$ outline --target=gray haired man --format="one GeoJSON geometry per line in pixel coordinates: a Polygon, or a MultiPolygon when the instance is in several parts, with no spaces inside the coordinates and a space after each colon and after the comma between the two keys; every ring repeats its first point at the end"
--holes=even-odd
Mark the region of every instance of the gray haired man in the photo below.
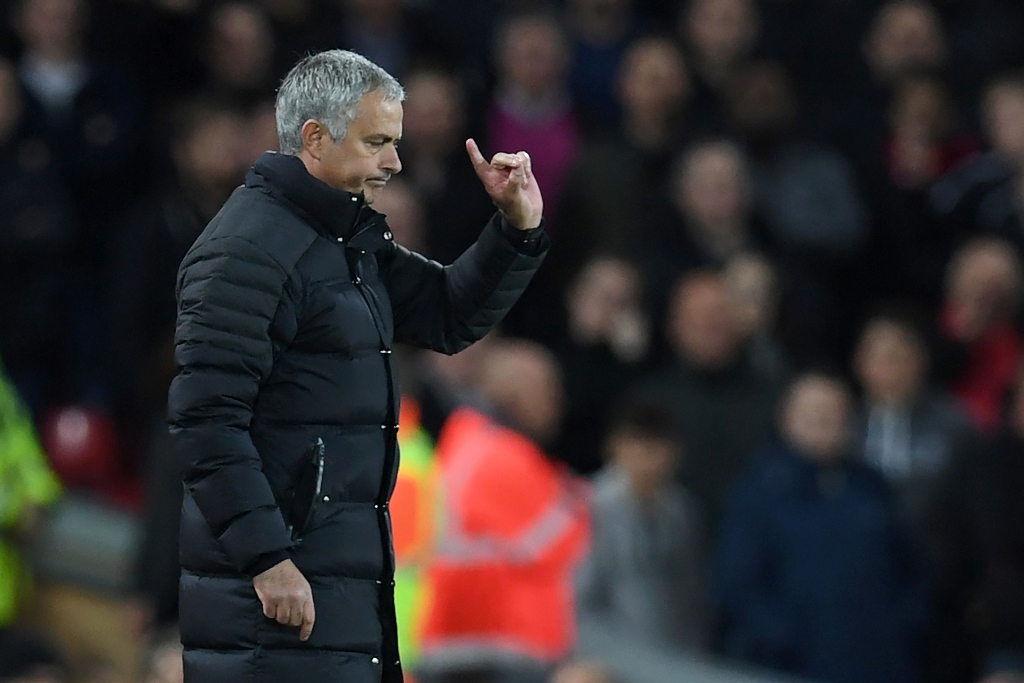
{"type": "Polygon", "coordinates": [[[178,273],[175,356],[179,371],[169,395],[170,429],[186,468],[181,530],[180,618],[186,683],[394,683],[402,680],[394,605],[394,564],[388,504],[398,468],[397,426],[399,394],[390,352],[397,341],[455,354],[480,338],[504,317],[536,272],[549,246],[541,227],[542,199],[526,153],[499,153],[486,162],[473,140],[466,141],[469,160],[499,210],[472,246],[450,266],[442,266],[395,244],[384,216],[369,208],[401,167],[397,147],[402,134],[402,87],[389,74],[356,53],[334,50],[302,59],[283,80],[276,103],[281,153],[265,153],[187,254],[178,273]]]}

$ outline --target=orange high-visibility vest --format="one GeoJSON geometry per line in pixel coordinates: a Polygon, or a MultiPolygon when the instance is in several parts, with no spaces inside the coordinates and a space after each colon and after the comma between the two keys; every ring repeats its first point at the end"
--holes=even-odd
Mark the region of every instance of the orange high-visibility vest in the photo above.
{"type": "Polygon", "coordinates": [[[434,540],[439,504],[437,497],[438,474],[434,459],[432,440],[420,424],[420,410],[418,402],[410,396],[403,396],[401,401],[399,437],[401,461],[395,488],[390,501],[390,507],[396,565],[395,572],[395,602],[402,662],[408,667],[415,667],[419,651],[418,634],[424,606],[424,575],[434,540]]]}
{"type": "Polygon", "coordinates": [[[443,430],[435,455],[441,467],[443,511],[438,541],[427,575],[428,604],[421,644],[423,664],[435,667],[490,664],[518,657],[540,662],[555,662],[568,654],[576,640],[572,582],[574,570],[586,549],[589,530],[587,507],[581,488],[528,439],[469,409],[455,412],[443,430]]]}

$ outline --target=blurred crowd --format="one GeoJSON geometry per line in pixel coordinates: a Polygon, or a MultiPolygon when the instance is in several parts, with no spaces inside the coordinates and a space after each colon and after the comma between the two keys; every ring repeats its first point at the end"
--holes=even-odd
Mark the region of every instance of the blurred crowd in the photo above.
{"type": "MultiPolygon", "coordinates": [[[[555,244],[543,269],[498,334],[454,358],[403,352],[403,389],[430,445],[438,442],[456,405],[500,414],[566,470],[589,481],[589,544],[575,573],[574,618],[675,651],[726,658],[826,682],[1018,683],[1024,679],[1024,4],[1014,0],[347,0],[13,0],[0,7],[0,353],[8,384],[0,385],[0,573],[59,485],[138,520],[142,532],[131,590],[138,635],[152,645],[147,682],[174,681],[175,566],[180,470],[164,436],[178,263],[261,151],[276,148],[274,86],[299,56],[342,46],[365,55],[398,77],[406,88],[402,171],[378,203],[398,242],[445,263],[460,255],[495,211],[464,154],[465,137],[476,137],[484,152],[529,150],[545,200],[545,225],[555,244]]],[[[60,655],[15,628],[0,639],[0,680],[66,680],[60,655]]],[[[0,575],[0,628],[14,624],[13,568],[0,575]]],[[[559,672],[557,681],[606,681],[610,674],[583,663],[559,672]]]]}

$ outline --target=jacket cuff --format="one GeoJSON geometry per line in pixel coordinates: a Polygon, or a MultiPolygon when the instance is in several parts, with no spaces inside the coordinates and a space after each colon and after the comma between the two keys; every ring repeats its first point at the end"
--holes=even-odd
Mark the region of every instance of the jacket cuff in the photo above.
{"type": "Polygon", "coordinates": [[[278,550],[262,554],[250,565],[246,569],[246,574],[252,578],[254,578],[265,571],[290,558],[290,553],[286,550],[278,550]]]}
{"type": "Polygon", "coordinates": [[[519,253],[530,256],[539,256],[546,248],[545,222],[543,218],[539,226],[533,229],[521,230],[512,225],[502,213],[499,220],[500,231],[516,249],[519,253]]]}

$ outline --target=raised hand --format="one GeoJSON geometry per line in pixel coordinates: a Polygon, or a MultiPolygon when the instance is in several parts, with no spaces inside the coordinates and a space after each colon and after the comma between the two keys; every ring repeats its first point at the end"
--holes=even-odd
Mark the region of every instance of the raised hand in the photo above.
{"type": "Polygon", "coordinates": [[[518,229],[525,230],[540,226],[543,210],[543,201],[540,189],[532,172],[531,161],[528,152],[522,151],[515,154],[497,152],[488,163],[473,139],[467,139],[466,148],[477,175],[480,179],[489,195],[511,224],[518,229]]]}

